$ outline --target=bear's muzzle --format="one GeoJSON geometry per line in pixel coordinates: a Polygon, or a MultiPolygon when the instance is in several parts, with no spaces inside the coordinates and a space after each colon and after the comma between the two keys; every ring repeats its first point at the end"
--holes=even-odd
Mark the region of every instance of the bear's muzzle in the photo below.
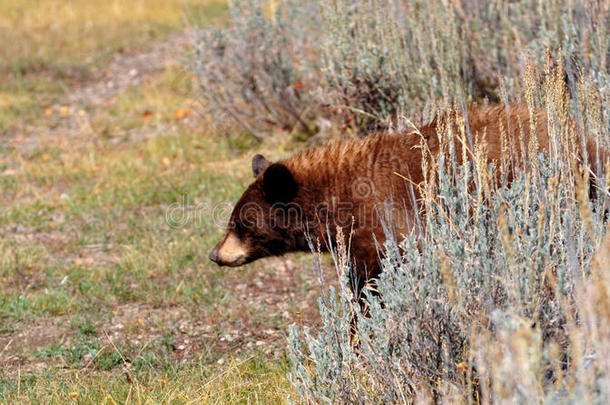
{"type": "Polygon", "coordinates": [[[226,266],[235,267],[246,263],[248,256],[248,249],[233,231],[229,231],[213,249],[208,256],[210,260],[221,266],[226,266]]]}

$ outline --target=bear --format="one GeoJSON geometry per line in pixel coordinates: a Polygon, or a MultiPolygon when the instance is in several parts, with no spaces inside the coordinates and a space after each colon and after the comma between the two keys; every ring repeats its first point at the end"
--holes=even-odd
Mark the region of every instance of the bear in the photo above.
{"type": "MultiPolygon", "coordinates": [[[[454,112],[441,117],[411,133],[377,133],[358,140],[335,140],[325,145],[309,149],[277,162],[270,162],[261,155],[253,156],[252,168],[255,179],[247,188],[236,204],[229,220],[226,233],[209,254],[209,259],[222,266],[240,266],[260,258],[298,251],[310,251],[307,236],[321,241],[328,238],[335,243],[337,225],[345,229],[344,235],[350,235],[350,248],[355,280],[354,289],[356,294],[368,282],[375,279],[381,271],[378,246],[385,241],[388,228],[383,221],[384,215],[390,214],[391,234],[398,236],[412,232],[417,224],[418,201],[422,198],[418,186],[424,180],[425,172],[422,164],[425,150],[432,156],[439,155],[442,139],[437,135],[441,126],[451,122],[455,130],[463,115],[454,112]]],[[[542,110],[530,111],[526,105],[471,107],[467,110],[468,126],[475,146],[454,139],[455,155],[462,161],[474,148],[485,148],[488,163],[494,162],[498,168],[505,154],[511,154],[509,166],[506,170],[508,181],[512,180],[515,166],[523,166],[527,160],[528,145],[531,139],[530,133],[535,127],[538,150],[546,150],[549,146],[547,113],[542,110]]],[[[584,148],[577,146],[581,160],[585,150],[592,167],[600,166],[599,162],[607,163],[609,154],[589,138],[584,148]]],[[[321,243],[321,249],[325,251],[328,245],[321,243]]]]}

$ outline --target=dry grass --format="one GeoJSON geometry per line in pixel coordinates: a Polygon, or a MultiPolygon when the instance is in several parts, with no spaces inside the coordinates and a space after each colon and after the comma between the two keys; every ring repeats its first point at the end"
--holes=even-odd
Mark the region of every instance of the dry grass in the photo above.
{"type": "Polygon", "coordinates": [[[6,1],[0,7],[0,32],[3,39],[3,45],[0,49],[0,71],[10,71],[20,73],[34,73],[51,69],[58,69],[55,73],[61,73],[61,69],[67,69],[64,73],[90,67],[118,51],[127,51],[131,48],[146,46],[152,40],[161,38],[192,20],[201,22],[201,17],[213,18],[219,16],[224,8],[224,2],[212,0],[143,0],[123,1],[119,0],[99,1],[73,0],[63,1],[43,0],[6,1]]]}

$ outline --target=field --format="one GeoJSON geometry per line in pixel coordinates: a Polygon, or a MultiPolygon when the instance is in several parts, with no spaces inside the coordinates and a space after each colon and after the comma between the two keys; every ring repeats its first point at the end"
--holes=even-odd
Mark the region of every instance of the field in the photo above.
{"type": "MultiPolygon", "coordinates": [[[[610,3],[597,1],[537,0],[471,2],[467,0],[333,0],[133,0],[25,0],[0,2],[0,403],[458,403],[607,403],[610,399],[610,284],[609,169],[593,155],[610,147],[610,3]],[[350,241],[331,240],[337,251],[318,262],[307,253],[260,260],[240,268],[220,268],[208,260],[208,253],[223,232],[233,204],[252,178],[251,158],[261,152],[272,161],[332,138],[363,138],[378,130],[419,138],[424,181],[409,183],[409,173],[397,173],[418,203],[406,234],[395,235],[386,226],[379,280],[364,289],[367,312],[349,289],[350,241]],[[498,131],[474,130],[465,107],[499,105],[520,110],[519,119],[498,122],[498,131]],[[417,128],[435,121],[437,136],[421,136],[417,128]],[[487,141],[501,148],[500,161],[488,159],[487,141]],[[505,143],[510,133],[519,146],[505,143]],[[437,141],[438,153],[427,148],[437,141]]],[[[376,159],[370,172],[353,181],[370,180],[383,159],[376,159]]]]}
{"type": "Polygon", "coordinates": [[[259,149],[277,156],[299,145],[279,139],[262,144],[237,136],[227,136],[210,124],[193,92],[193,79],[178,61],[189,51],[192,24],[223,24],[227,11],[225,2],[212,0],[57,2],[53,0],[0,2],[0,298],[0,403],[234,403],[281,403],[292,391],[285,377],[288,366],[284,351],[287,324],[314,324],[316,287],[308,255],[270,260],[235,270],[218,269],[206,256],[223,229],[227,203],[234,201],[251,177],[250,158],[259,149]],[[185,220],[176,225],[167,219],[175,204],[185,205],[190,210],[177,212],[185,220]]]}

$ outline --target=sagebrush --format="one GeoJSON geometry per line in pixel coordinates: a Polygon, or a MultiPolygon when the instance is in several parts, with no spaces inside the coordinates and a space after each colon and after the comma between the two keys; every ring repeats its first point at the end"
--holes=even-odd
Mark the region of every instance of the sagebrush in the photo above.
{"type": "MultiPolygon", "coordinates": [[[[549,115],[550,153],[535,154],[531,149],[529,161],[513,181],[496,182],[499,166],[487,165],[482,151],[475,151],[472,159],[463,166],[455,165],[453,142],[467,137],[465,125],[449,125],[437,135],[448,146],[437,158],[431,157],[425,164],[434,166],[433,175],[421,185],[425,190],[419,219],[423,229],[406,235],[390,235],[381,253],[384,270],[375,286],[364,293],[368,308],[365,316],[349,288],[349,256],[344,244],[340,243],[333,257],[342,281],[340,291],[326,291],[319,303],[323,326],[317,334],[292,328],[289,351],[294,366],[290,377],[305,403],[360,403],[417,402],[480,403],[517,402],[580,403],[585,397],[588,403],[604,403],[610,399],[610,371],[606,360],[610,345],[610,260],[610,240],[607,235],[608,178],[597,178],[598,188],[590,189],[590,167],[598,162],[582,162],[569,147],[579,135],[571,131],[567,91],[561,70],[537,78],[544,84],[538,88],[533,76],[526,85],[549,115]],[[351,332],[352,318],[357,319],[357,333],[351,332]]],[[[586,120],[585,134],[600,131],[608,142],[608,116],[598,115],[596,121],[586,120]]],[[[583,109],[599,111],[602,106],[582,96],[588,103],[583,109]]]]}
{"type": "MultiPolygon", "coordinates": [[[[194,59],[204,98],[249,131],[264,139],[275,127],[316,132],[321,118],[331,118],[336,128],[362,137],[379,130],[403,130],[439,117],[439,112],[460,111],[471,103],[527,103],[531,111],[542,108],[548,116],[551,145],[549,154],[530,153],[528,163],[513,181],[492,182],[501,167],[489,164],[476,150],[467,165],[457,166],[451,147],[426,163],[436,170],[421,186],[425,191],[420,214],[421,230],[408,235],[396,235],[381,249],[384,271],[372,292],[366,290],[367,315],[350,289],[347,247],[339,243],[332,255],[341,281],[340,289],[325,291],[319,303],[323,323],[319,331],[291,328],[288,351],[292,362],[290,377],[302,403],[497,403],[607,403],[610,399],[610,240],[608,236],[608,177],[595,179],[598,186],[591,188],[592,169],[603,163],[577,158],[568,146],[592,136],[602,148],[610,144],[610,3],[601,1],[539,0],[510,1],[338,0],[328,2],[268,1],[232,3],[233,15],[228,29],[201,32],[200,52],[194,59]],[[214,55],[216,43],[231,45],[214,55]],[[351,329],[356,318],[357,332],[351,329]]],[[[468,136],[468,125],[449,126],[437,136],[450,142],[468,136]]]]}
{"type": "Polygon", "coordinates": [[[301,128],[313,133],[321,128],[316,118],[332,116],[343,128],[363,136],[373,130],[393,128],[398,116],[406,116],[417,124],[431,119],[449,100],[466,104],[476,101],[507,102],[522,96],[525,92],[522,79],[528,65],[543,66],[548,62],[549,50],[555,56],[560,49],[568,90],[574,95],[582,78],[592,78],[598,88],[606,87],[610,63],[610,3],[596,0],[577,2],[566,0],[485,1],[449,0],[434,1],[408,0],[387,2],[379,0],[291,1],[230,1],[231,17],[228,28],[201,31],[196,53],[191,60],[201,86],[201,97],[225,115],[218,115],[220,123],[231,119],[243,128],[263,138],[270,127],[301,128]]]}

